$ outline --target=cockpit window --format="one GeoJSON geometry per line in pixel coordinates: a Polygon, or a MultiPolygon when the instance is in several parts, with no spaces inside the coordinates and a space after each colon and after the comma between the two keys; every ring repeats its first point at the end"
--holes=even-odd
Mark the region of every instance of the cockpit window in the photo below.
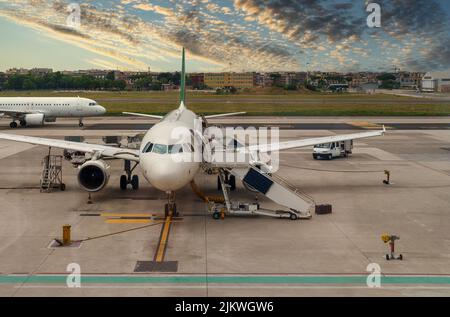
{"type": "Polygon", "coordinates": [[[142,153],[149,153],[151,152],[153,147],[153,143],[149,142],[149,144],[148,142],[144,148],[143,147],[142,153]]]}
{"type": "Polygon", "coordinates": [[[167,145],[159,144],[154,144],[152,150],[153,153],[162,154],[166,154],[167,152],[167,145]]]}
{"type": "Polygon", "coordinates": [[[169,145],[168,150],[170,154],[175,154],[184,152],[183,151],[183,149],[182,144],[175,144],[173,145],[169,145]]]}
{"type": "Polygon", "coordinates": [[[89,103],[89,106],[95,106],[96,104],[96,102],[93,102],[89,103]]]}

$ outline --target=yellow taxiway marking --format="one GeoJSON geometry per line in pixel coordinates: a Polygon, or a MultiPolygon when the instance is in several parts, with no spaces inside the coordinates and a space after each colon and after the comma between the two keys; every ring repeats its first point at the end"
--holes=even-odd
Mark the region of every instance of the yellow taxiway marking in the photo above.
{"type": "Polygon", "coordinates": [[[105,223],[112,224],[124,224],[141,223],[148,223],[155,222],[154,220],[148,219],[109,219],[105,220],[105,223]]]}
{"type": "Polygon", "coordinates": [[[104,217],[148,217],[155,216],[154,214],[146,213],[101,213],[101,216],[104,217]]]}
{"type": "Polygon", "coordinates": [[[163,225],[164,227],[162,232],[155,259],[156,262],[162,262],[164,258],[164,255],[166,247],[171,222],[172,218],[171,216],[167,216],[165,221],[163,225]]]}

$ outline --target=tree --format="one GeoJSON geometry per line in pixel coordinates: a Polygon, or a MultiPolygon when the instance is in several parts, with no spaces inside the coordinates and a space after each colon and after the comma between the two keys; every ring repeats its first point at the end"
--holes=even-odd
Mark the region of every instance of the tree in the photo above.
{"type": "Polygon", "coordinates": [[[293,91],[297,90],[297,85],[293,83],[290,84],[285,86],[285,90],[293,91]]]}
{"type": "Polygon", "coordinates": [[[23,89],[26,90],[35,90],[37,87],[34,81],[28,78],[24,80],[23,85],[23,89]]]}
{"type": "Polygon", "coordinates": [[[106,79],[112,81],[116,80],[115,79],[115,73],[114,71],[110,71],[106,76],[106,79]]]}

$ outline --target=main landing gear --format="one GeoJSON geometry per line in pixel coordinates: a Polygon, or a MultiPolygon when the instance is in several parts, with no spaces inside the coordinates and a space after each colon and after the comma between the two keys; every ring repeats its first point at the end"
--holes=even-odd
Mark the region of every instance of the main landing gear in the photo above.
{"type": "Polygon", "coordinates": [[[126,190],[129,183],[130,185],[131,183],[133,191],[134,190],[138,190],[139,188],[139,179],[138,175],[132,175],[132,173],[138,164],[136,162],[132,169],[131,166],[131,161],[127,160],[124,160],[124,170],[126,174],[127,175],[122,175],[120,178],[120,189],[122,190],[126,190]]]}
{"type": "MultiPolygon", "coordinates": [[[[12,121],[9,126],[11,127],[9,128],[13,128],[13,129],[18,127],[18,126],[17,122],[13,121],[12,121]]],[[[21,127],[26,127],[27,125],[26,121],[24,120],[20,120],[19,123],[21,127]]]]}
{"type": "Polygon", "coordinates": [[[82,121],[82,118],[80,118],[79,121],[79,126],[80,128],[84,127],[84,125],[82,121]]]}
{"type": "Polygon", "coordinates": [[[172,216],[172,217],[176,217],[179,215],[175,201],[175,192],[168,192],[168,202],[169,203],[165,204],[165,217],[172,216]]]}

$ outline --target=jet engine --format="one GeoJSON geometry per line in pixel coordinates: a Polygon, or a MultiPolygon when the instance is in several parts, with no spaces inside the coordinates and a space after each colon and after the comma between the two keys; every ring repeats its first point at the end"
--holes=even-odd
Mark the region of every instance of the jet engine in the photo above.
{"type": "Polygon", "coordinates": [[[109,180],[110,176],[109,170],[110,166],[103,160],[90,160],[85,163],[79,167],[78,178],[78,182],[81,188],[89,192],[97,192],[104,188],[107,184],[109,180]]]}
{"type": "Polygon", "coordinates": [[[26,114],[23,119],[23,120],[27,126],[32,126],[43,125],[44,121],[44,114],[38,113],[34,113],[36,114],[26,114]]]}

